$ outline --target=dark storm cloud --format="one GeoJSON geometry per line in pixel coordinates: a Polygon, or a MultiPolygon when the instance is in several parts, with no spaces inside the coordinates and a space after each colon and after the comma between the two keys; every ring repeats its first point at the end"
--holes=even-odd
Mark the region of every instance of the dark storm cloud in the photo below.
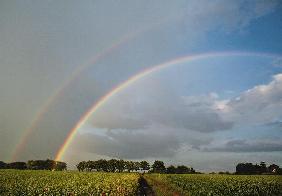
{"type": "Polygon", "coordinates": [[[88,133],[78,135],[74,145],[78,147],[81,151],[84,151],[101,155],[118,158],[133,159],[138,159],[154,157],[173,157],[180,145],[178,141],[175,136],[158,133],[151,133],[131,131],[125,131],[116,133],[115,131],[110,131],[105,135],[100,135],[88,133]]]}
{"type": "Polygon", "coordinates": [[[265,123],[264,126],[266,126],[276,128],[282,128],[282,121],[272,121],[274,122],[265,123]]]}
{"type": "Polygon", "coordinates": [[[213,152],[236,152],[240,153],[249,152],[269,152],[282,151],[282,140],[277,139],[271,140],[248,140],[234,139],[236,140],[232,140],[225,142],[222,146],[216,147],[204,148],[204,151],[213,152]]]}

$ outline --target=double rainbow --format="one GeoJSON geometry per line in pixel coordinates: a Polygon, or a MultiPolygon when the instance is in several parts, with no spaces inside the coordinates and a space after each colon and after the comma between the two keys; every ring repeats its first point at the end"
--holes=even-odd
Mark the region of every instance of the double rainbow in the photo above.
{"type": "Polygon", "coordinates": [[[262,53],[251,52],[233,51],[230,52],[215,52],[199,54],[190,55],[181,57],[156,65],[144,70],[133,76],[129,78],[125,81],[114,88],[92,105],[92,106],[80,119],[76,124],[70,131],[65,140],[56,154],[55,159],[58,161],[62,159],[67,149],[71,143],[75,136],[78,131],[88,119],[112,97],[117,93],[121,91],[131,85],[138,80],[147,76],[155,72],[168,67],[185,62],[208,58],[210,57],[214,57],[237,56],[260,56],[276,58],[281,56],[276,54],[262,53]]]}

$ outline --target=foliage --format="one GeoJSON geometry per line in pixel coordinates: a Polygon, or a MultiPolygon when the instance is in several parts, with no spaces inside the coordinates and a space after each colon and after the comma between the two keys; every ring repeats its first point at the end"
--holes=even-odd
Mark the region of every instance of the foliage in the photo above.
{"type": "Polygon", "coordinates": [[[153,164],[152,167],[152,172],[155,173],[165,173],[166,169],[166,168],[163,161],[156,160],[153,164]]]}
{"type": "Polygon", "coordinates": [[[29,160],[27,163],[23,162],[17,162],[5,163],[1,161],[0,162],[0,169],[20,169],[41,170],[56,170],[60,171],[68,169],[67,168],[67,164],[64,162],[56,161],[48,159],[46,160],[29,160]]]}
{"type": "Polygon", "coordinates": [[[268,168],[265,163],[266,162],[261,162],[260,165],[256,164],[254,165],[251,163],[241,163],[237,164],[236,169],[236,174],[256,174],[271,173],[278,174],[279,168],[279,166],[274,164],[271,164],[268,168]]]}
{"type": "Polygon", "coordinates": [[[101,160],[93,161],[83,161],[79,162],[76,166],[79,171],[95,171],[114,172],[122,172],[126,170],[127,172],[136,171],[141,170],[139,169],[147,170],[151,167],[150,166],[148,162],[144,161],[140,162],[128,161],[112,159],[111,160],[99,159],[101,160]]]}
{"type": "Polygon", "coordinates": [[[2,161],[0,161],[0,169],[4,169],[7,168],[7,163],[6,163],[2,161]]]}
{"type": "Polygon", "coordinates": [[[176,169],[175,166],[171,165],[168,167],[167,166],[166,173],[169,174],[175,174],[176,173],[176,169]]]}
{"type": "Polygon", "coordinates": [[[141,161],[140,164],[140,168],[143,170],[149,170],[150,168],[150,164],[146,161],[141,161]]]}
{"type": "MultiPolygon", "coordinates": [[[[213,174],[215,175],[205,174],[181,174],[183,175],[175,174],[146,174],[145,177],[153,188],[155,190],[162,191],[163,188],[159,188],[156,186],[162,185],[162,187],[171,187],[170,190],[181,190],[180,192],[185,195],[193,195],[198,196],[215,195],[229,196],[237,195],[235,196],[252,195],[258,195],[260,196],[271,195],[275,196],[282,195],[282,176],[268,175],[221,175],[213,174]]],[[[167,195],[165,192],[160,195],[167,195]]]]}
{"type": "Polygon", "coordinates": [[[0,195],[110,195],[136,195],[138,188],[138,184],[139,174],[133,173],[102,173],[78,172],[70,171],[60,172],[52,171],[54,172],[39,170],[0,170],[0,195]]]}
{"type": "Polygon", "coordinates": [[[21,169],[19,170],[27,169],[27,164],[24,162],[11,162],[13,163],[8,163],[7,166],[7,168],[12,169],[21,169]]]}
{"type": "Polygon", "coordinates": [[[67,164],[63,162],[56,161],[47,159],[48,160],[29,160],[27,163],[27,169],[36,170],[57,170],[59,171],[66,170],[67,166],[67,164]]]}

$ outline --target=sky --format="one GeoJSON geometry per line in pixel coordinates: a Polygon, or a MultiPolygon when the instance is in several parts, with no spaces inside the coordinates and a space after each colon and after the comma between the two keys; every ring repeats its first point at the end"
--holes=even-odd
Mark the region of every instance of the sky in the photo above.
{"type": "Polygon", "coordinates": [[[89,109],[103,97],[130,78],[158,65],[188,56],[202,55],[202,57],[178,62],[155,70],[122,88],[111,96],[82,123],[60,159],[68,163],[69,168],[73,168],[76,163],[82,160],[89,160],[117,158],[135,160],[162,160],[169,164],[186,164],[202,171],[210,171],[233,170],[238,162],[261,162],[282,164],[282,23],[282,5],[280,0],[256,0],[252,1],[236,0],[183,0],[167,1],[162,0],[142,1],[128,0],[118,1],[114,0],[102,1],[87,0],[83,1],[31,1],[10,0],[0,2],[0,161],[24,161],[32,159],[54,159],[71,131],[89,109]]]}

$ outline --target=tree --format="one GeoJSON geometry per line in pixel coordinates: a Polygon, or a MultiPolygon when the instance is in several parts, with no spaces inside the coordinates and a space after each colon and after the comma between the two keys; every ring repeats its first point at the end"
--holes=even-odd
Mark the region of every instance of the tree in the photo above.
{"type": "Polygon", "coordinates": [[[96,161],[89,161],[88,165],[89,164],[88,166],[90,171],[94,170],[98,171],[98,166],[96,161]]]}
{"type": "Polygon", "coordinates": [[[81,161],[83,162],[79,162],[76,166],[79,171],[84,171],[86,169],[86,165],[87,165],[85,161],[81,161]]]}
{"type": "Polygon", "coordinates": [[[115,172],[117,168],[117,162],[119,162],[115,159],[112,159],[108,161],[108,171],[111,172],[115,172]]]}
{"type": "Polygon", "coordinates": [[[278,168],[277,173],[278,175],[282,175],[282,168],[278,168]]]}
{"type": "Polygon", "coordinates": [[[266,173],[267,172],[267,168],[265,162],[260,162],[260,173],[266,173]]]}
{"type": "Polygon", "coordinates": [[[190,173],[190,169],[186,166],[182,165],[180,167],[179,165],[176,169],[176,173],[179,174],[185,174],[190,173]]]}
{"type": "Polygon", "coordinates": [[[150,164],[146,161],[141,161],[140,163],[140,167],[143,171],[151,169],[150,168],[150,164]]]}
{"type": "Polygon", "coordinates": [[[176,170],[175,166],[171,165],[166,169],[166,173],[171,174],[175,174],[176,172],[176,170]]]}
{"type": "Polygon", "coordinates": [[[272,173],[278,173],[279,169],[279,166],[275,164],[273,164],[268,167],[268,171],[272,173]]]}
{"type": "Polygon", "coordinates": [[[0,162],[0,169],[4,169],[7,168],[7,164],[5,162],[1,161],[0,162]]]}
{"type": "Polygon", "coordinates": [[[99,165],[102,171],[107,172],[108,172],[108,168],[109,169],[107,160],[103,159],[99,160],[99,165]]]}
{"type": "Polygon", "coordinates": [[[9,169],[18,169],[22,170],[23,169],[27,169],[27,166],[25,162],[11,162],[13,163],[9,163],[8,166],[9,169]]]}
{"type": "Polygon", "coordinates": [[[125,161],[123,160],[118,160],[117,163],[117,168],[118,172],[123,172],[125,168],[125,161]]]}
{"type": "Polygon", "coordinates": [[[236,169],[236,173],[239,174],[261,174],[267,172],[267,168],[265,163],[263,162],[261,162],[260,165],[256,164],[254,165],[251,163],[241,163],[237,164],[236,169]]]}
{"type": "Polygon", "coordinates": [[[44,169],[47,170],[56,170],[56,166],[57,162],[53,160],[48,159],[44,161],[44,169]]]}
{"type": "Polygon", "coordinates": [[[166,169],[164,165],[164,162],[162,161],[157,160],[153,163],[152,168],[154,173],[165,173],[166,169]]]}
{"type": "Polygon", "coordinates": [[[67,170],[67,164],[65,162],[55,161],[55,165],[53,167],[54,170],[59,171],[67,170]]]}
{"type": "Polygon", "coordinates": [[[134,171],[138,172],[136,171],[140,170],[140,162],[134,162],[134,171]]]}
{"type": "Polygon", "coordinates": [[[236,169],[236,173],[239,174],[251,174],[253,169],[253,164],[251,163],[239,163],[238,165],[237,163],[236,169]]]}
{"type": "Polygon", "coordinates": [[[29,160],[27,163],[27,169],[35,170],[36,169],[35,164],[36,163],[32,160],[29,160]]]}
{"type": "Polygon", "coordinates": [[[126,161],[125,163],[125,167],[129,173],[130,172],[133,170],[134,170],[135,166],[134,168],[134,162],[132,161],[126,161]]]}
{"type": "Polygon", "coordinates": [[[67,166],[68,165],[64,162],[61,162],[48,159],[46,160],[29,160],[26,165],[27,167],[27,169],[36,170],[56,170],[60,171],[62,170],[66,170],[67,166]]]}

